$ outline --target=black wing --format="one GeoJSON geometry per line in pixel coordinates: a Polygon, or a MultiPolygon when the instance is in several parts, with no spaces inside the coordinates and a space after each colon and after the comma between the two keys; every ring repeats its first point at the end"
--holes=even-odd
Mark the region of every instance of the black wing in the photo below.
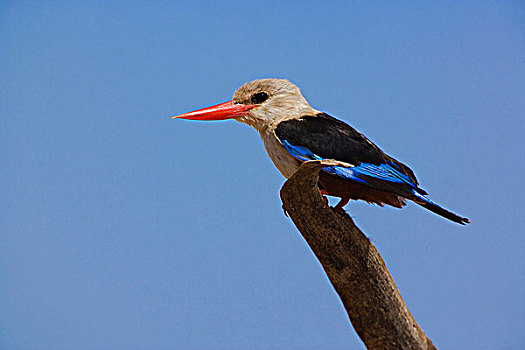
{"type": "Polygon", "coordinates": [[[386,154],[363,135],[347,124],[324,113],[320,113],[315,116],[304,116],[298,119],[294,119],[286,120],[278,124],[276,131],[276,135],[282,142],[286,141],[293,146],[298,146],[306,148],[319,157],[326,159],[332,159],[342,161],[357,166],[363,163],[378,166],[385,164],[393,164],[394,168],[402,174],[408,177],[414,185],[418,185],[417,179],[411,169],[386,154]]]}

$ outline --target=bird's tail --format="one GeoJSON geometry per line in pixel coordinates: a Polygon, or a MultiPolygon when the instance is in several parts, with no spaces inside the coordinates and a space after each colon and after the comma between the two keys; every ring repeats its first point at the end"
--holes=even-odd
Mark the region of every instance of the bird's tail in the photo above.
{"type": "Polygon", "coordinates": [[[441,216],[459,224],[464,225],[470,223],[469,219],[460,216],[445,209],[424,196],[414,191],[416,198],[413,199],[414,202],[423,207],[441,216]]]}

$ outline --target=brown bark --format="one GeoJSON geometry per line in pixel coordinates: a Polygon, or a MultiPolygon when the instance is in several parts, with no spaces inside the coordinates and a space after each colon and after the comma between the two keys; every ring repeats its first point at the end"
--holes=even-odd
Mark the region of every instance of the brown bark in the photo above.
{"type": "Polygon", "coordinates": [[[341,299],[355,330],[368,349],[437,349],[414,319],[404,302],[383,260],[374,246],[348,215],[339,213],[330,208],[320,195],[317,184],[320,169],[324,166],[337,163],[329,161],[314,161],[304,163],[291,178],[286,181],[281,190],[282,207],[292,220],[321,263],[333,286],[341,299]]]}

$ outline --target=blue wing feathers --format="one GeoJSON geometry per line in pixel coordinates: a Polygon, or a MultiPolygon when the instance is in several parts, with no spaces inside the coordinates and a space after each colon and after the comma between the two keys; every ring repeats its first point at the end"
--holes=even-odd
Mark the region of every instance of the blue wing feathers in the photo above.
{"type": "Polygon", "coordinates": [[[318,160],[322,160],[322,158],[316,155],[307,148],[306,147],[298,146],[292,146],[288,141],[284,140],[282,143],[285,148],[293,157],[298,159],[302,161],[318,160]]]}
{"type": "MultiPolygon", "coordinates": [[[[361,163],[360,165],[351,167],[335,166],[329,166],[322,169],[327,172],[338,176],[363,183],[367,183],[366,177],[371,177],[376,179],[399,184],[405,184],[417,190],[417,185],[405,174],[400,171],[399,167],[395,163],[387,162],[382,164],[378,165],[366,163],[361,163]]],[[[288,141],[283,140],[283,145],[288,152],[294,157],[302,161],[319,160],[323,159],[304,146],[293,146],[288,141]]]]}

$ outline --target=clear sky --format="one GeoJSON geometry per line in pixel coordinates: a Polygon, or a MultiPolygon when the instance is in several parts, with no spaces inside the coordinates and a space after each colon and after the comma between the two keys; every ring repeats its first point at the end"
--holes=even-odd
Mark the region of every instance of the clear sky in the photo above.
{"type": "Polygon", "coordinates": [[[284,181],[267,156],[256,131],[235,121],[209,123],[171,120],[169,116],[228,100],[239,85],[256,78],[283,77],[297,83],[312,106],[348,122],[393,156],[411,166],[433,200],[473,221],[466,227],[451,223],[413,204],[402,210],[376,207],[363,203],[352,203],[346,208],[380,251],[413,315],[439,349],[519,349],[525,342],[525,139],[525,6],[522,1],[351,2],[207,2],[3,1],[0,5],[0,349],[363,349],[320,265],[281,208],[278,192],[284,181]]]}

